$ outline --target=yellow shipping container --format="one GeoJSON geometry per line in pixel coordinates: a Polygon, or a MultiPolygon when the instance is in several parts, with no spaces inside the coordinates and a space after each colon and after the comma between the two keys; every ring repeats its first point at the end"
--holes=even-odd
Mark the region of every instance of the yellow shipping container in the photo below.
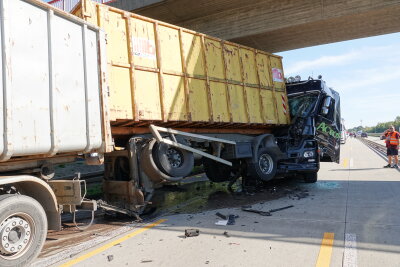
{"type": "Polygon", "coordinates": [[[87,0],[83,0],[79,6],[73,11],[75,15],[104,29],[107,35],[107,50],[110,94],[109,103],[112,126],[145,126],[151,123],[174,127],[231,128],[237,127],[266,128],[276,125],[284,125],[290,123],[281,57],[179,27],[87,0]]]}

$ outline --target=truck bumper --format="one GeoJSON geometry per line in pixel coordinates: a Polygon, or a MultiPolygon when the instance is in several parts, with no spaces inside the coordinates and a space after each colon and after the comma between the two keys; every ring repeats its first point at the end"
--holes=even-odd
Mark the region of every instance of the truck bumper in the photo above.
{"type": "Polygon", "coordinates": [[[279,173],[298,172],[318,172],[320,167],[318,163],[281,163],[283,164],[279,164],[277,172],[279,173]]]}

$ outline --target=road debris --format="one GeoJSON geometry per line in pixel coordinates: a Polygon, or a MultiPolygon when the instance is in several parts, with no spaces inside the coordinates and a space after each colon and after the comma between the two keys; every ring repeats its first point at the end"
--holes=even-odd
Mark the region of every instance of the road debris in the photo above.
{"type": "Polygon", "coordinates": [[[235,218],[239,217],[231,214],[228,216],[228,220],[227,225],[235,225],[235,218]]]}
{"type": "Polygon", "coordinates": [[[258,215],[265,216],[272,216],[272,214],[271,213],[283,210],[294,207],[293,205],[288,205],[290,206],[281,207],[283,208],[272,209],[268,211],[265,211],[253,209],[252,210],[251,205],[249,209],[249,206],[244,206],[242,207],[242,211],[250,212],[260,214],[258,215]]]}
{"type": "Polygon", "coordinates": [[[109,255],[107,256],[108,262],[111,262],[113,259],[114,258],[113,255],[109,255]]]}
{"type": "Polygon", "coordinates": [[[153,260],[141,260],[141,263],[148,263],[153,262],[153,260]]]}
{"type": "Polygon", "coordinates": [[[281,208],[273,209],[269,210],[270,213],[283,210],[294,207],[294,205],[288,205],[290,206],[286,206],[281,208]]]}
{"type": "Polygon", "coordinates": [[[222,234],[225,236],[229,238],[230,236],[228,232],[226,231],[222,234]]]}
{"type": "Polygon", "coordinates": [[[199,236],[199,229],[185,229],[185,236],[188,237],[192,237],[199,236]]]}
{"type": "Polygon", "coordinates": [[[219,212],[218,212],[214,215],[216,215],[222,219],[225,220],[227,220],[227,216],[222,214],[219,212]]]}
{"type": "Polygon", "coordinates": [[[270,216],[273,215],[269,212],[258,210],[253,209],[249,208],[242,208],[242,211],[256,213],[262,216],[270,216]]]}
{"type": "Polygon", "coordinates": [[[228,221],[229,220],[220,220],[216,222],[215,225],[220,225],[224,226],[227,225],[228,221]]]}
{"type": "Polygon", "coordinates": [[[292,194],[289,194],[289,199],[295,200],[299,200],[307,197],[310,196],[309,191],[307,190],[302,189],[297,187],[298,188],[295,188],[296,191],[300,191],[292,194]]]}
{"type": "Polygon", "coordinates": [[[218,212],[217,211],[216,215],[222,218],[226,218],[224,220],[220,220],[215,223],[217,225],[235,225],[235,219],[239,218],[239,216],[238,215],[230,214],[227,216],[224,215],[218,212]]]}

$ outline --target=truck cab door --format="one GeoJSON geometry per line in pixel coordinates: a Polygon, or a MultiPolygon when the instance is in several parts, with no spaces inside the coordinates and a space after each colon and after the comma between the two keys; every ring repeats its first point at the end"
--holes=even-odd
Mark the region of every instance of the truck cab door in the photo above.
{"type": "Polygon", "coordinates": [[[336,103],[335,99],[329,96],[326,96],[323,101],[321,107],[319,115],[317,115],[316,120],[316,140],[318,141],[320,150],[321,161],[330,162],[334,162],[339,163],[340,156],[340,110],[341,109],[337,110],[339,103],[336,103]],[[336,117],[339,117],[338,122],[336,117]]]}

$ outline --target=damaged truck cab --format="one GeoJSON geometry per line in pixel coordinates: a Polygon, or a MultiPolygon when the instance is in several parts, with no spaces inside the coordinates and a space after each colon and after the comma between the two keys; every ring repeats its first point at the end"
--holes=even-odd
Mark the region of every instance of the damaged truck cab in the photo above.
{"type": "Polygon", "coordinates": [[[303,175],[306,182],[316,182],[320,161],[339,163],[340,151],[340,133],[341,127],[340,100],[339,93],[328,87],[322,79],[310,79],[305,81],[288,82],[286,85],[289,102],[289,108],[292,121],[291,125],[282,131],[276,133],[278,146],[286,153],[286,158],[279,162],[278,174],[299,174],[303,175]]]}

